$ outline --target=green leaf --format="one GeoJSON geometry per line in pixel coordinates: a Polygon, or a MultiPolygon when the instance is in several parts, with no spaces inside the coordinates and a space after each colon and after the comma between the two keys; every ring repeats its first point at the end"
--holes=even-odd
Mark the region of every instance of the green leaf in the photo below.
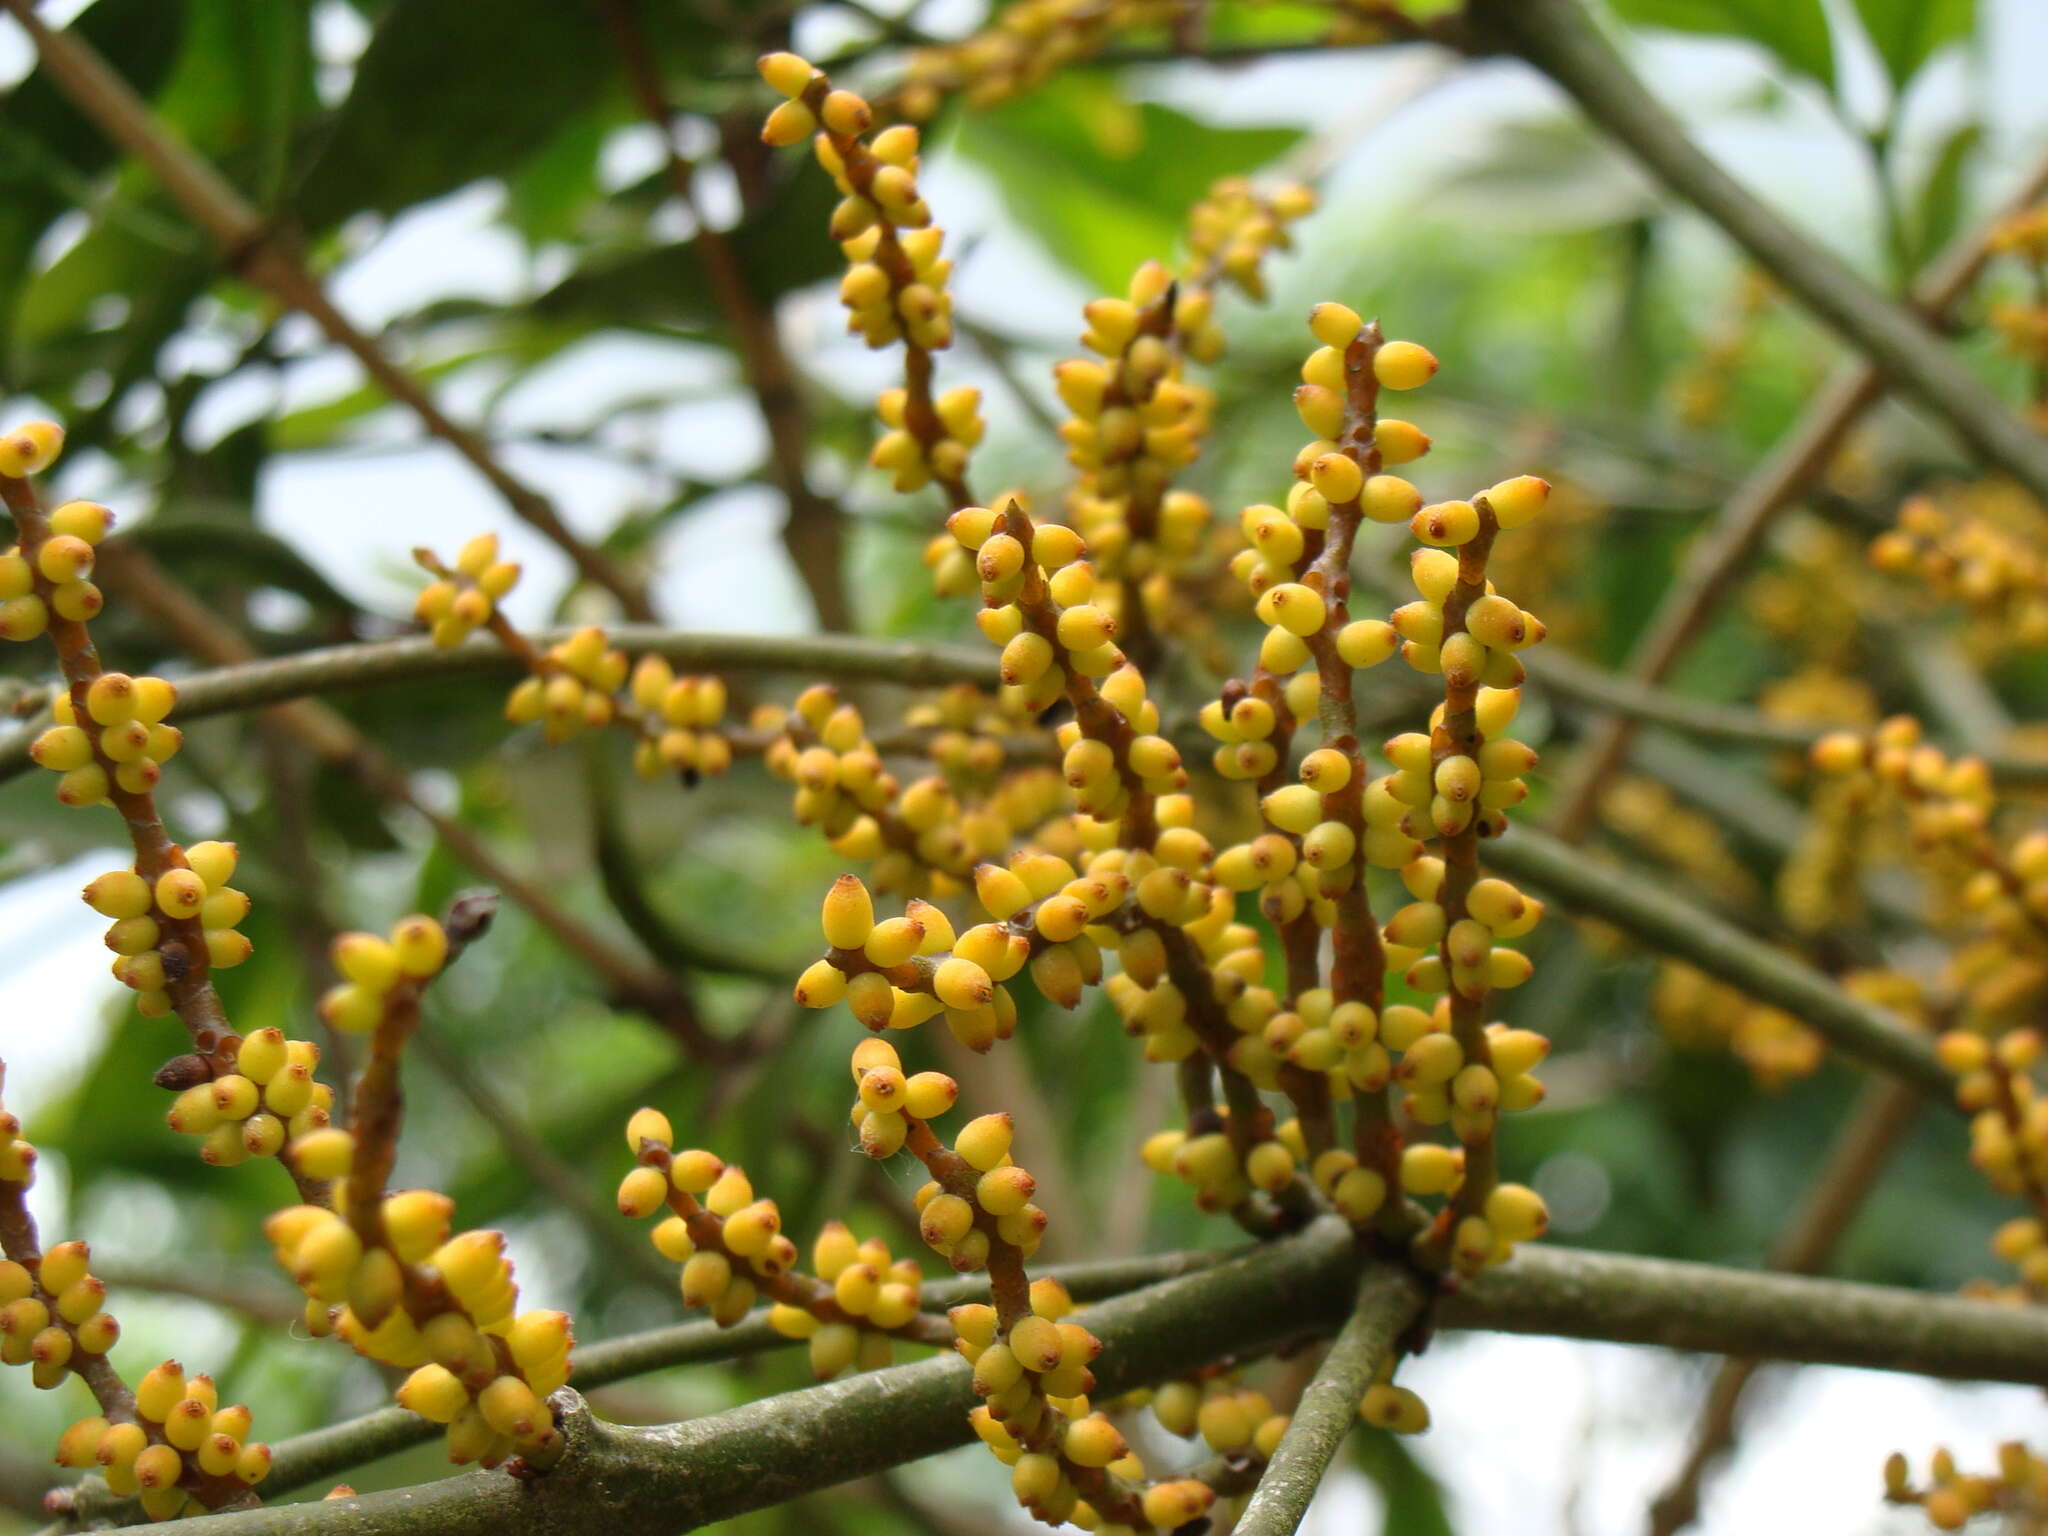
{"type": "Polygon", "coordinates": [[[1121,293],[1137,265],[1150,258],[1168,259],[1180,248],[1187,211],[1220,177],[1250,172],[1276,159],[1301,137],[1297,129],[1215,127],[1156,103],[1130,101],[1110,81],[1069,74],[997,110],[963,116],[958,133],[959,149],[985,166],[1001,185],[1010,214],[1039,237],[1046,249],[1103,291],[1121,293]]]}
{"type": "MultiPolygon", "coordinates": [[[[306,165],[293,200],[307,227],[322,230],[360,209],[390,213],[485,177],[501,176],[554,141],[621,82],[623,69],[616,41],[601,14],[586,4],[546,0],[399,0],[382,15],[328,134],[306,165]]],[[[643,24],[656,61],[699,74],[713,65],[722,34],[681,6],[647,6],[643,24]]]]}
{"type": "MultiPolygon", "coordinates": [[[[1832,42],[1821,0],[1612,0],[1615,11],[1630,23],[1696,33],[1747,38],[1765,47],[1789,69],[1813,78],[1832,92],[1835,84],[1832,42]]],[[[1906,5],[1920,4],[1922,0],[1901,0],[1906,5]]]]}
{"type": "Polygon", "coordinates": [[[1897,92],[1902,90],[1934,54],[1947,45],[1970,36],[1976,21],[1976,0],[1855,0],[1856,10],[1897,92]]]}
{"type": "Polygon", "coordinates": [[[1400,1436],[1381,1430],[1366,1430],[1353,1435],[1354,1463],[1375,1485],[1386,1504],[1382,1530],[1402,1536],[1454,1536],[1439,1483],[1412,1455],[1400,1436]]]}
{"type": "Polygon", "coordinates": [[[310,7],[306,0],[270,0],[254,8],[238,0],[190,0],[191,20],[177,70],[158,103],[159,116],[183,138],[215,162],[260,206],[270,208],[281,192],[295,135],[320,106],[313,78],[310,7]]]}
{"type": "Polygon", "coordinates": [[[1926,263],[1958,230],[1962,210],[1964,173],[1983,141],[1983,124],[1972,122],[1958,126],[1944,140],[1920,192],[1912,223],[1916,265],[1926,263]]]}
{"type": "Polygon", "coordinates": [[[294,203],[309,228],[324,229],[359,209],[390,213],[503,170],[537,150],[594,103],[616,65],[608,32],[586,8],[550,0],[503,0],[482,6],[469,0],[402,0],[385,14],[359,63],[352,89],[295,191],[294,203]]]}

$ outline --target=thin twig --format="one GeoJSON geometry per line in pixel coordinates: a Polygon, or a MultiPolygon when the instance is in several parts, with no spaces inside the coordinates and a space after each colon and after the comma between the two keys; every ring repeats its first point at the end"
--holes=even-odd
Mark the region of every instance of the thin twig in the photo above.
{"type": "MultiPolygon", "coordinates": [[[[1811,1274],[1822,1268],[1925,1103],[1923,1094],[1908,1084],[1883,1080],[1866,1083],[1809,1192],[1767,1257],[1767,1267],[1784,1273],[1811,1274]]],[[[1761,1362],[1753,1356],[1729,1357],[1720,1364],[1709,1388],[1692,1450],[1669,1486],[1651,1503],[1649,1536],[1673,1536],[1697,1518],[1701,1483],[1707,1470],[1735,1444],[1737,1415],[1744,1390],[1761,1362]]]]}
{"type": "MultiPolygon", "coordinates": [[[[323,758],[354,774],[372,793],[417,815],[465,866],[524,909],[561,944],[608,983],[622,1003],[643,1010],[694,1055],[709,1058],[719,1054],[687,994],[672,976],[593,930],[563,907],[539,881],[522,874],[500,860],[468,825],[435,809],[415,791],[408,773],[336,711],[317,701],[299,700],[274,706],[271,718],[323,758]]],[[[98,578],[174,637],[188,654],[236,669],[253,665],[255,653],[246,638],[197,599],[138,547],[114,541],[102,547],[98,578]]]]}
{"type": "Polygon", "coordinates": [[[1299,1400],[1288,1427],[1234,1530],[1234,1536],[1290,1536],[1299,1527],[1331,1462],[1358,1421],[1358,1407],[1378,1368],[1423,1306],[1422,1286],[1409,1272],[1387,1267],[1369,1270],[1361,1284],[1355,1308],[1299,1400]]]}

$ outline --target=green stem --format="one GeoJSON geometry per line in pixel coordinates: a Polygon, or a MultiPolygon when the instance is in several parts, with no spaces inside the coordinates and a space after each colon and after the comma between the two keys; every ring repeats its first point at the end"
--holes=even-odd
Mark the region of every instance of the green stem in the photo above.
{"type": "Polygon", "coordinates": [[[1234,1529],[1234,1536],[1290,1536],[1299,1526],[1328,1467],[1358,1421],[1358,1407],[1381,1362],[1393,1351],[1397,1338],[1418,1313],[1424,1299],[1419,1284],[1406,1272],[1387,1267],[1369,1270],[1361,1284],[1355,1308],[1304,1393],[1256,1489],[1234,1529]]]}

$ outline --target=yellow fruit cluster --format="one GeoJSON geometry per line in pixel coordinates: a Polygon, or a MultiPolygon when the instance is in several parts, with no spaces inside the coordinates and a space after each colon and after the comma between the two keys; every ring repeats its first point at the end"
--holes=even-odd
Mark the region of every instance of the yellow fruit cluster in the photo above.
{"type": "Polygon", "coordinates": [[[138,1497],[144,1513],[154,1521],[203,1513],[239,1499],[268,1474],[272,1460],[269,1446],[247,1439],[253,1416],[245,1405],[219,1406],[216,1384],[204,1374],[186,1376],[177,1360],[166,1360],[146,1373],[136,1385],[132,1419],[114,1420],[98,1415],[74,1422],[61,1436],[56,1457],[58,1465],[97,1471],[115,1494],[138,1497]]]}
{"type": "Polygon", "coordinates": [[[1935,927],[1953,932],[1942,989],[1955,999],[1947,1027],[1936,1041],[1937,1056],[1957,1077],[1957,1103],[1971,1118],[1971,1159],[1997,1191],[2027,1200],[2036,1212],[2048,1213],[2048,1101],[2040,1097],[2031,1072],[2044,1044],[2036,1022],[2048,985],[2048,832],[2030,831],[2006,846],[1997,834],[1998,798],[1984,761],[1973,757],[1952,758],[1922,739],[1918,721],[1898,715],[1866,736],[1840,732],[1823,738],[1812,751],[1816,768],[1855,784],[1872,810],[1887,801],[1903,815],[1908,851],[1929,887],[1935,927]]]}
{"type": "Polygon", "coordinates": [[[634,769],[644,779],[679,773],[687,783],[725,772],[732,760],[731,742],[717,730],[728,704],[725,683],[716,677],[679,676],[665,658],[649,653],[633,664],[599,626],[586,626],[542,651],[496,610],[495,603],[517,582],[519,566],[497,561],[497,535],[483,533],[466,542],[451,569],[425,548],[413,551],[417,562],[437,578],[422,593],[415,611],[439,647],[450,648],[484,625],[529,672],[508,694],[504,715],[511,725],[540,725],[546,741],[560,744],[587,730],[618,726],[635,736],[634,769]]]}
{"type": "Polygon", "coordinates": [[[988,27],[959,42],[918,48],[909,55],[893,104],[908,118],[922,121],[930,116],[947,96],[959,94],[974,108],[990,107],[1029,91],[1068,65],[1093,56],[1113,40],[1135,29],[1168,24],[1179,16],[1179,7],[1170,0],[1025,0],[1002,8],[988,27]]]}
{"type": "Polygon", "coordinates": [[[1961,1530],[1977,1515],[1999,1514],[2010,1530],[2036,1529],[2048,1514],[2048,1462],[2019,1442],[2006,1442],[1997,1447],[1997,1471],[1981,1474],[1961,1472],[1951,1451],[1940,1447],[1932,1455],[1927,1486],[1915,1488],[1905,1456],[1894,1452],[1884,1467],[1885,1498],[1893,1504],[1918,1504],[1931,1525],[1939,1531],[1961,1530]]]}
{"type": "Polygon", "coordinates": [[[1979,497],[1980,506],[1954,505],[1930,496],[1916,496],[1902,503],[1894,526],[1871,543],[1868,558],[1878,570],[1913,581],[1939,597],[1962,605],[2007,648],[2037,649],[2048,643],[2048,560],[2041,554],[2039,510],[2029,504],[2001,517],[2000,498],[1979,497]]]}
{"type": "Polygon", "coordinates": [[[345,1155],[337,1167],[331,1150],[347,1133],[330,1128],[334,1090],[312,1076],[320,1057],[319,1047],[311,1041],[288,1039],[273,1026],[227,1043],[233,1070],[181,1090],[166,1117],[171,1130],[201,1138],[200,1157],[215,1166],[232,1166],[252,1157],[287,1155],[295,1169],[308,1178],[335,1178],[347,1171],[345,1155]]]}
{"type": "Polygon", "coordinates": [[[351,1215],[307,1204],[273,1214],[264,1227],[279,1263],[309,1297],[308,1317],[316,1332],[333,1332],[370,1360],[411,1373],[397,1391],[399,1404],[445,1427],[450,1460],[494,1466],[516,1452],[538,1467],[550,1463],[563,1447],[546,1398],[567,1380],[572,1336],[568,1316],[549,1310],[517,1311],[517,1292],[501,1233],[482,1229],[450,1234],[451,1200],[431,1190],[410,1190],[360,1202],[345,1190],[340,1203],[351,1215]]]}
{"type": "Polygon", "coordinates": [[[343,980],[324,992],[319,1004],[320,1016],[335,1029],[350,1033],[368,1033],[385,1020],[395,998],[416,996],[418,987],[438,974],[449,956],[449,938],[439,921],[419,913],[400,920],[385,937],[360,931],[338,935],[329,949],[332,962],[343,980]]]}
{"type": "Polygon", "coordinates": [[[40,765],[58,774],[57,799],[66,806],[85,809],[119,797],[148,795],[161,777],[162,767],[182,746],[182,732],[164,722],[176,702],[176,688],[165,679],[151,676],[133,677],[120,673],[100,673],[84,690],[82,716],[77,688],[58,694],[51,703],[55,723],[31,744],[31,756],[40,765]]]}
{"type": "MultiPolygon", "coordinates": [[[[1002,856],[1020,833],[1030,829],[1057,808],[1058,786],[1046,770],[1034,768],[1003,776],[983,793],[975,793],[975,781],[987,779],[986,772],[938,772],[904,784],[888,769],[859,709],[826,684],[806,688],[787,711],[771,708],[756,712],[756,723],[778,732],[763,754],[768,772],[795,785],[791,812],[800,825],[817,825],[836,853],[868,863],[876,889],[939,897],[958,893],[977,860],[1002,856]]],[[[972,740],[954,736],[943,745],[963,758],[986,757],[972,740]]]]}
{"type": "Polygon", "coordinates": [[[203,1375],[186,1379],[175,1362],[166,1362],[144,1376],[131,1397],[106,1358],[121,1330],[105,1307],[107,1284],[91,1272],[88,1244],[70,1240],[42,1250],[23,1198],[34,1176],[35,1148],[20,1136],[20,1121],[0,1103],[0,1233],[5,1235],[4,1257],[0,1257],[0,1363],[29,1366],[35,1386],[52,1390],[74,1373],[91,1389],[103,1413],[76,1421],[60,1437],[55,1458],[58,1466],[99,1471],[113,1493],[140,1497],[144,1513],[154,1521],[203,1512],[242,1498],[269,1470],[270,1452],[264,1444],[247,1440],[252,1417],[246,1407],[219,1408],[213,1382],[203,1375]]]}
{"type": "MultiPolygon", "coordinates": [[[[895,1259],[880,1238],[860,1242],[842,1222],[827,1222],[812,1245],[812,1275],[800,1272],[798,1245],[782,1230],[780,1210],[772,1199],[758,1198],[744,1170],[703,1149],[674,1150],[672,1123],[658,1110],[644,1107],[629,1119],[625,1134],[636,1161],[619,1186],[618,1207],[630,1219],[662,1216],[649,1234],[656,1251],[681,1266],[680,1289],[684,1305],[705,1309],[720,1326],[735,1326],[764,1297],[771,1301],[768,1324],[787,1338],[807,1340],[812,1368],[821,1381],[850,1368],[873,1369],[891,1364],[895,1341],[945,1342],[944,1326],[921,1312],[921,1271],[914,1258],[895,1259]]],[[[942,1104],[922,1082],[912,1095],[941,1113],[958,1090],[939,1073],[918,1075],[945,1084],[942,1104]]],[[[894,1078],[899,1103],[908,1094],[899,1069],[894,1078]]],[[[875,1091],[855,1070],[864,1094],[875,1091]]]]}
{"type": "Polygon", "coordinates": [[[954,507],[971,501],[964,479],[969,455],[984,433],[977,390],[963,387],[935,397],[932,387],[933,354],[950,347],[953,337],[950,261],[941,254],[944,238],[918,188],[919,130],[904,123],[873,131],[875,115],[867,100],[849,90],[835,89],[824,74],[793,53],[766,54],[759,62],[760,75],[786,100],[769,115],[761,136],[770,145],[785,146],[811,137],[816,157],[842,194],[828,227],[849,262],[839,293],[849,313],[848,329],[877,349],[902,341],[906,354],[905,386],[884,391],[877,406],[886,429],[871,453],[871,463],[890,473],[896,490],[909,493],[935,482],[954,507]]]}
{"type": "Polygon", "coordinates": [[[1826,1057],[1823,1039],[1785,1011],[1753,1000],[1739,990],[1716,981],[1681,961],[1661,960],[1649,1001],[1656,1025],[1676,1046],[1697,1049],[1728,1049],[1748,1068],[1760,1088],[1773,1092],[1812,1075],[1826,1057]]]}
{"type": "Polygon", "coordinates": [[[98,546],[114,524],[109,508],[94,502],[77,500],[59,505],[49,513],[50,535],[38,547],[33,562],[18,545],[0,555],[0,638],[22,641],[35,639],[47,630],[52,617],[81,623],[95,617],[104,605],[103,593],[90,579],[98,546]]]}
{"type": "Polygon", "coordinates": [[[192,934],[196,927],[210,969],[228,969],[243,963],[253,951],[249,940],[237,930],[250,908],[248,895],[229,885],[239,856],[235,844],[209,840],[183,850],[183,861],[164,870],[153,882],[131,869],[110,871],[89,882],[82,895],[87,904],[110,921],[104,940],[116,956],[112,969],[115,978],[136,992],[138,1010],[146,1016],[162,1016],[173,1011],[168,987],[190,966],[192,934]]]}
{"type": "Polygon", "coordinates": [[[423,551],[415,551],[422,563],[435,573],[436,579],[420,591],[415,606],[415,619],[428,626],[434,645],[450,649],[497,617],[497,605],[516,586],[522,572],[519,564],[500,560],[498,538],[494,532],[475,535],[462,545],[452,569],[442,567],[423,551]]]}

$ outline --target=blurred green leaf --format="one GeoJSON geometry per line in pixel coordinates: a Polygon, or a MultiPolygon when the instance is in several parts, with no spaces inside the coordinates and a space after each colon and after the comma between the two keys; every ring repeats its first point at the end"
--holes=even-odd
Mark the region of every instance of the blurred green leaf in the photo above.
{"type": "Polygon", "coordinates": [[[1884,66],[1895,90],[1902,91],[1926,62],[1939,50],[1970,35],[1976,21],[1976,0],[1855,0],[1856,10],[1884,66]]]}
{"type": "MultiPolygon", "coordinates": [[[[1821,0],[1613,0],[1614,10],[1631,23],[1697,33],[1742,37],[1761,44],[1792,71],[1810,76],[1831,92],[1835,89],[1835,70],[1831,37],[1821,0]]],[[[1899,0],[1904,5],[1919,5],[1923,0],[1899,0]]]]}
{"type": "Polygon", "coordinates": [[[1272,162],[1302,136],[1293,128],[1230,128],[1213,126],[1156,103],[1132,101],[1109,80],[1070,74],[995,110],[961,117],[957,146],[996,177],[1012,217],[1035,234],[1048,252],[1102,291],[1122,293],[1134,269],[1146,259],[1170,259],[1181,248],[1187,211],[1221,177],[1249,172],[1272,162]]]}
{"type": "Polygon", "coordinates": [[[1372,1481],[1386,1505],[1381,1529],[1394,1536],[1455,1536],[1439,1482],[1421,1465],[1399,1435],[1383,1430],[1363,1429],[1352,1434],[1353,1463],[1372,1481]]]}
{"type": "Polygon", "coordinates": [[[597,17],[584,7],[547,0],[503,0],[483,6],[467,0],[400,0],[385,13],[359,63],[352,88],[295,190],[294,205],[307,226],[321,230],[360,210],[391,213],[503,170],[535,150],[594,102],[614,67],[611,40],[597,17]]]}
{"type": "Polygon", "coordinates": [[[1920,192],[1912,223],[1916,263],[1923,264],[1935,255],[1958,231],[1963,207],[1963,186],[1966,172],[1984,141],[1983,124],[1971,121],[1955,128],[1943,141],[1920,192]]]}

